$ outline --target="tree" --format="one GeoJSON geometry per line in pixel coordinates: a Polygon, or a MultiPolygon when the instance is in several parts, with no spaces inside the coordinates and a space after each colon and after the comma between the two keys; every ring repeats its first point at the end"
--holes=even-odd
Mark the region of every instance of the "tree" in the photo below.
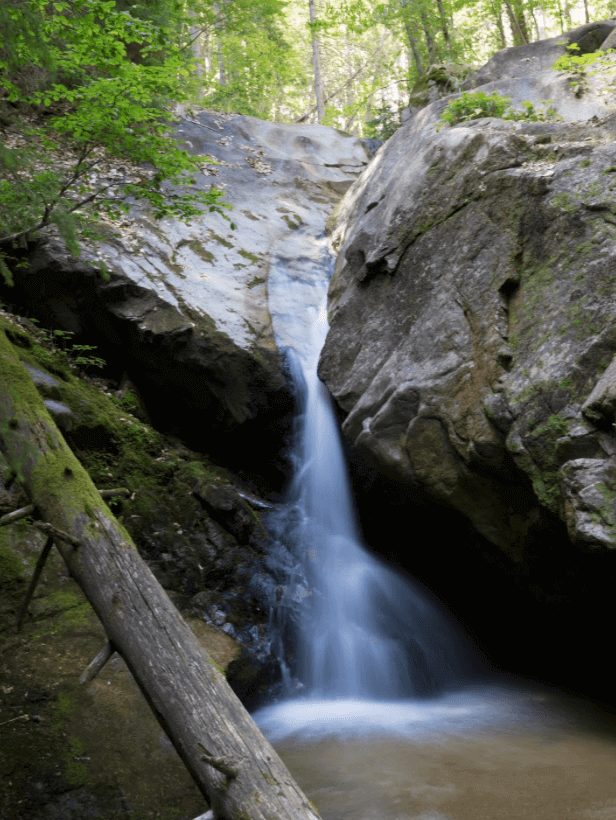
{"type": "Polygon", "coordinates": [[[148,204],[154,217],[173,216],[185,220],[207,208],[222,212],[221,192],[215,189],[203,192],[181,188],[198,168],[200,159],[190,156],[169,134],[172,122],[164,101],[186,99],[190,74],[186,56],[172,43],[168,31],[117,9],[113,0],[56,0],[51,5],[44,0],[11,0],[3,10],[12,45],[4,48],[0,65],[0,84],[6,104],[45,113],[17,135],[13,145],[0,147],[0,268],[6,280],[12,280],[6,259],[17,244],[25,244],[54,224],[74,254],[78,254],[78,233],[102,210],[113,219],[128,209],[130,200],[148,204]],[[119,158],[129,163],[129,172],[122,178],[105,175],[107,161],[119,158]],[[135,60],[128,59],[127,48],[134,45],[135,60]]]}
{"type": "Polygon", "coordinates": [[[318,121],[322,122],[325,115],[323,78],[321,72],[321,67],[320,46],[318,34],[316,28],[317,20],[315,0],[308,0],[311,30],[312,52],[312,61],[318,121]]]}

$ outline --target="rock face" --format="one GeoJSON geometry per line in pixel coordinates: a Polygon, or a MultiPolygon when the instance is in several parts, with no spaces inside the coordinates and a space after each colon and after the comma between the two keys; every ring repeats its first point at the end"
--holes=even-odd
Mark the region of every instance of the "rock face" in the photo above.
{"type": "MultiPolygon", "coordinates": [[[[578,42],[582,51],[596,49],[615,27],[616,20],[585,26],[560,38],[500,52],[468,85],[509,95],[513,102],[551,100],[563,119],[557,122],[517,122],[486,118],[438,130],[440,115],[451,96],[420,111],[392,136],[348,193],[339,210],[336,237],[340,252],[330,291],[331,329],[321,358],[320,373],[345,413],[344,434],[385,473],[462,512],[485,538],[515,562],[523,562],[537,545],[536,532],[560,517],[574,545],[582,549],[616,547],[616,440],[614,436],[616,345],[615,265],[616,261],[616,108],[609,85],[614,75],[605,71],[580,79],[549,68],[565,48],[563,41],[578,42]]],[[[607,70],[616,69],[613,55],[607,57],[607,70]]]]}
{"type": "MultiPolygon", "coordinates": [[[[206,212],[187,225],[170,219],[155,221],[138,208],[119,226],[101,225],[105,239],[84,248],[81,259],[72,259],[59,243],[49,242],[38,249],[8,299],[32,305],[32,312],[44,325],[75,332],[81,341],[116,351],[117,363],[139,387],[154,417],[182,435],[190,427],[234,433],[259,417],[260,436],[270,420],[284,414],[290,402],[274,338],[267,300],[270,260],[280,264],[294,260],[303,237],[321,234],[331,209],[370,159],[361,141],[322,126],[267,123],[250,117],[203,112],[187,114],[178,122],[177,131],[191,153],[203,157],[202,173],[194,181],[199,189],[222,188],[230,205],[228,221],[217,213],[206,212]],[[111,275],[107,281],[85,263],[103,260],[111,275]]],[[[310,254],[311,242],[302,244],[301,255],[310,254]]]]}

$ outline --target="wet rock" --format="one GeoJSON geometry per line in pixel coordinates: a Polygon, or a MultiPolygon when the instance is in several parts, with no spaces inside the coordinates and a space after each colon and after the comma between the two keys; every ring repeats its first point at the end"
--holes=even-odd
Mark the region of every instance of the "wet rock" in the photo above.
{"type": "Polygon", "coordinates": [[[235,488],[230,485],[221,486],[212,484],[198,485],[193,491],[193,495],[201,504],[211,517],[224,527],[240,543],[246,543],[262,528],[258,518],[252,511],[249,505],[235,488]]]}

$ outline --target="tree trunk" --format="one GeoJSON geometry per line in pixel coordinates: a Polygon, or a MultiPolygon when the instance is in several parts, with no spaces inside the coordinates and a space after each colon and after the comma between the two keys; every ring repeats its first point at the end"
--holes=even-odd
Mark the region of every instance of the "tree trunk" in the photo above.
{"type": "MultiPolygon", "coordinates": [[[[320,48],[319,39],[314,28],[311,32],[312,44],[312,60],[316,100],[318,123],[322,122],[325,116],[324,87],[321,69],[320,58],[320,48]]],[[[317,22],[315,0],[309,0],[309,9],[310,21],[313,25],[317,22]]]]}
{"type": "Polygon", "coordinates": [[[423,76],[424,71],[418,46],[411,27],[411,24],[409,8],[409,0],[401,0],[403,23],[409,44],[415,63],[418,77],[423,76]]]}
{"type": "Polygon", "coordinates": [[[437,60],[435,44],[430,25],[426,12],[422,10],[421,14],[422,26],[424,33],[428,54],[430,64],[435,64],[437,60]]]}
{"type": "Polygon", "coordinates": [[[217,52],[219,76],[219,84],[221,87],[225,87],[227,83],[226,76],[222,40],[223,24],[221,8],[218,2],[214,2],[215,20],[215,29],[217,33],[217,52]]]}
{"type": "Polygon", "coordinates": [[[498,32],[500,47],[504,49],[507,47],[507,43],[505,34],[505,30],[502,18],[502,6],[500,0],[491,0],[491,5],[498,32]]]}
{"type": "MultiPolygon", "coordinates": [[[[348,82],[347,89],[347,98],[348,116],[345,122],[344,130],[349,132],[358,112],[353,110],[355,103],[353,84],[353,79],[352,59],[351,44],[349,39],[348,28],[345,24],[343,27],[345,42],[345,53],[348,82]]],[[[353,130],[351,133],[355,133],[353,130]]]]}
{"type": "Polygon", "coordinates": [[[530,41],[529,35],[523,9],[520,0],[505,0],[506,8],[511,28],[514,45],[528,44],[530,41]]]}
{"type": "Polygon", "coordinates": [[[444,7],[443,4],[443,0],[437,0],[441,26],[447,54],[450,59],[452,54],[451,40],[444,7]]]}
{"type": "Polygon", "coordinates": [[[73,578],[81,587],[99,617],[115,649],[122,655],[153,711],[219,820],[272,820],[319,820],[286,768],[189,629],[137,551],[126,531],[114,518],[49,415],[26,370],[0,326],[0,447],[43,520],[80,541],[77,547],[56,539],[56,544],[73,578]]]}

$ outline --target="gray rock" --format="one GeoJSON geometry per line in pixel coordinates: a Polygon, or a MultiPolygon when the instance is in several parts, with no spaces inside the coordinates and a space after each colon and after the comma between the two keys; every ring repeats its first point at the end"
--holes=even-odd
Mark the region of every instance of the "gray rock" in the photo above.
{"type": "Polygon", "coordinates": [[[193,491],[193,496],[199,501],[210,516],[222,526],[241,544],[245,544],[257,535],[258,531],[262,528],[258,519],[240,493],[231,485],[218,486],[214,484],[199,485],[193,491]]]}
{"type": "Polygon", "coordinates": [[[503,49],[496,54],[478,71],[462,84],[463,89],[471,89],[503,79],[507,81],[516,78],[549,73],[554,62],[567,53],[567,45],[576,43],[579,48],[576,54],[586,54],[603,47],[602,43],[612,34],[616,25],[616,20],[611,19],[587,24],[561,35],[526,45],[503,49]]]}
{"type": "Polygon", "coordinates": [[[611,362],[601,377],[584,403],[582,409],[585,415],[593,422],[603,422],[609,425],[613,425],[616,417],[616,356],[611,362]]]}
{"type": "Polygon", "coordinates": [[[158,403],[177,419],[188,411],[206,427],[227,433],[258,417],[281,416],[291,403],[274,338],[267,297],[270,262],[292,265],[300,254],[319,264],[321,251],[312,238],[325,230],[326,217],[369,160],[369,155],[361,140],[323,126],[268,123],[249,117],[203,111],[184,114],[176,129],[190,152],[202,158],[202,173],[195,178],[195,187],[206,191],[213,185],[224,190],[231,207],[228,220],[210,211],[186,224],[171,219],[153,220],[145,209],[134,209],[121,225],[101,225],[105,239],[83,247],[81,259],[72,259],[60,242],[50,240],[40,246],[16,286],[30,303],[36,303],[47,324],[64,328],[104,346],[111,344],[144,393],[174,395],[174,401],[158,403]],[[93,270],[103,261],[110,273],[107,281],[93,270]]]}
{"type": "MultiPolygon", "coordinates": [[[[561,122],[513,122],[487,118],[452,127],[435,128],[447,99],[422,109],[391,137],[340,204],[335,235],[339,256],[329,293],[331,325],[318,370],[346,414],[344,434],[386,473],[463,512],[485,537],[517,561],[526,547],[529,529],[539,514],[560,516],[578,545],[615,546],[616,514],[611,501],[600,508],[586,490],[598,474],[612,498],[616,493],[609,468],[614,452],[607,430],[615,412],[612,369],[598,380],[598,371],[612,361],[616,347],[616,305],[612,297],[616,248],[614,188],[616,177],[616,119],[606,77],[593,76],[584,100],[576,98],[565,76],[547,68],[557,42],[510,49],[494,58],[478,79],[514,99],[552,99],[564,118],[561,122]]],[[[569,40],[606,39],[616,20],[570,32],[569,40]]]]}
{"type": "Polygon", "coordinates": [[[44,402],[45,406],[56,422],[59,428],[64,431],[69,431],[73,428],[75,420],[75,415],[71,409],[66,405],[60,402],[50,399],[45,399],[44,402]]]}
{"type": "Polygon", "coordinates": [[[61,399],[61,386],[57,379],[46,372],[24,362],[24,366],[30,375],[38,391],[44,396],[50,399],[61,399]]]}

